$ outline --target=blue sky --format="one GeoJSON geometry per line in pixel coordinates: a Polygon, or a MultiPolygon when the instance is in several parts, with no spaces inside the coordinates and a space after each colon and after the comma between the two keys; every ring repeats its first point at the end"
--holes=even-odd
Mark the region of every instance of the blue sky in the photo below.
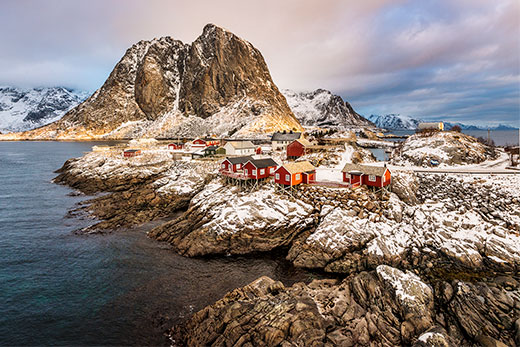
{"type": "Polygon", "coordinates": [[[100,87],[127,48],[139,40],[170,36],[188,43],[197,38],[205,24],[211,22],[224,27],[252,43],[261,50],[270,68],[273,79],[279,87],[297,90],[329,89],[351,103],[361,115],[399,113],[426,119],[444,119],[452,122],[520,125],[520,2],[516,0],[421,0],[309,1],[305,0],[265,1],[181,1],[93,0],[89,1],[59,0],[3,0],[0,5],[0,84],[26,87],[59,85],[92,91],[100,87]]]}

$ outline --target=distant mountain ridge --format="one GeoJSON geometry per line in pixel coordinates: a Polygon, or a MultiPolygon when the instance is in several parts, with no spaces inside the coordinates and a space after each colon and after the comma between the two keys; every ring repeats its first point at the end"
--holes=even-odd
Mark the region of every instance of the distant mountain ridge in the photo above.
{"type": "Polygon", "coordinates": [[[340,96],[334,94],[327,90],[320,89],[310,92],[295,92],[291,90],[285,89],[282,91],[291,109],[302,125],[307,126],[314,126],[324,128],[329,128],[346,129],[354,127],[374,127],[374,124],[356,112],[349,103],[344,101],[340,96]]]}
{"type": "Polygon", "coordinates": [[[0,132],[3,133],[17,131],[24,131],[36,128],[50,123],[59,119],[69,110],[76,106],[88,97],[88,92],[74,90],[61,87],[27,88],[21,88],[9,86],[2,86],[0,89],[0,132]]]}
{"type": "Polygon", "coordinates": [[[128,49],[105,82],[95,93],[56,122],[29,132],[12,135],[9,139],[122,139],[145,137],[166,137],[211,135],[241,137],[265,137],[274,131],[290,130],[301,131],[302,127],[290,109],[285,99],[272,80],[268,68],[260,51],[251,44],[228,31],[212,24],[204,26],[202,34],[190,45],[169,37],[138,42],[128,49]]]}
{"type": "MultiPolygon", "coordinates": [[[[419,123],[423,122],[423,120],[399,114],[389,114],[385,115],[371,115],[367,118],[371,121],[376,124],[377,127],[392,130],[415,130],[419,123]]],[[[462,130],[516,130],[519,129],[508,125],[501,124],[491,127],[471,125],[459,123],[444,122],[444,126],[447,131],[456,125],[460,126],[462,130]]],[[[432,122],[430,119],[428,122],[432,122]]]]}

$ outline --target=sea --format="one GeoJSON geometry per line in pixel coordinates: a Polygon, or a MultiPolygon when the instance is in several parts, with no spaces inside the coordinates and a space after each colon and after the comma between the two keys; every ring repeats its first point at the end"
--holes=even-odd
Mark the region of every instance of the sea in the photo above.
{"type": "Polygon", "coordinates": [[[309,281],[319,275],[292,267],[280,254],[269,254],[246,257],[185,258],[178,255],[166,244],[148,238],[145,233],[154,225],[147,225],[129,230],[96,235],[78,235],[73,232],[94,222],[86,217],[71,216],[68,212],[89,197],[81,195],[67,187],[52,183],[56,170],[69,158],[80,156],[98,142],[0,142],[0,345],[19,346],[35,345],[88,346],[126,345],[169,345],[165,332],[173,325],[181,322],[197,311],[221,298],[226,292],[249,283],[259,277],[265,275],[289,285],[301,281],[309,281]]]}

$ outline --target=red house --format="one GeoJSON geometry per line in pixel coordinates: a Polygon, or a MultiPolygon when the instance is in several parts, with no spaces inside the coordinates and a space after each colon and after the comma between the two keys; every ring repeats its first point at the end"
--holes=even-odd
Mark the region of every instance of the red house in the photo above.
{"type": "Polygon", "coordinates": [[[197,138],[191,142],[191,147],[194,148],[204,148],[210,146],[217,146],[221,143],[220,142],[218,139],[210,138],[197,138]]]}
{"type": "Polygon", "coordinates": [[[168,145],[168,150],[181,150],[183,148],[183,144],[181,143],[171,143],[169,144],[168,145]]]}
{"type": "Polygon", "coordinates": [[[263,179],[274,175],[275,172],[278,165],[272,158],[268,158],[264,159],[253,159],[248,161],[243,167],[244,173],[248,178],[255,179],[263,179]]]}
{"type": "Polygon", "coordinates": [[[128,150],[124,150],[123,155],[125,158],[138,156],[141,155],[141,150],[139,149],[126,149],[128,150]]]}
{"type": "Polygon", "coordinates": [[[303,161],[299,162],[288,163],[278,168],[275,172],[275,183],[288,186],[292,186],[297,185],[301,183],[312,183],[315,179],[315,175],[316,173],[315,168],[309,161],[303,161]]]}
{"type": "Polygon", "coordinates": [[[220,171],[223,172],[236,172],[243,169],[244,164],[254,159],[250,156],[244,156],[242,157],[231,157],[224,159],[220,166],[220,171]]]}
{"type": "Polygon", "coordinates": [[[390,170],[386,167],[352,164],[347,163],[342,170],[343,174],[343,181],[349,183],[354,186],[359,186],[363,184],[368,186],[379,187],[383,187],[389,185],[391,182],[391,174],[390,170]]]}
{"type": "Polygon", "coordinates": [[[304,139],[297,139],[292,142],[288,145],[286,150],[288,159],[295,159],[300,157],[305,154],[307,149],[311,147],[312,145],[308,140],[304,139]]]}

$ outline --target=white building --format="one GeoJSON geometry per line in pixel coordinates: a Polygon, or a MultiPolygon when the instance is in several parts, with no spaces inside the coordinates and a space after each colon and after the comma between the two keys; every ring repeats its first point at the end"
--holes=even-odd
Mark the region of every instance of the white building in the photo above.
{"type": "Polygon", "coordinates": [[[226,155],[237,156],[254,155],[257,147],[250,141],[229,141],[222,147],[224,147],[226,151],[226,155]]]}
{"type": "Polygon", "coordinates": [[[275,132],[272,137],[271,140],[272,146],[272,150],[285,150],[288,144],[292,143],[293,141],[301,138],[302,133],[300,132],[295,132],[289,131],[291,132],[275,132]]]}

